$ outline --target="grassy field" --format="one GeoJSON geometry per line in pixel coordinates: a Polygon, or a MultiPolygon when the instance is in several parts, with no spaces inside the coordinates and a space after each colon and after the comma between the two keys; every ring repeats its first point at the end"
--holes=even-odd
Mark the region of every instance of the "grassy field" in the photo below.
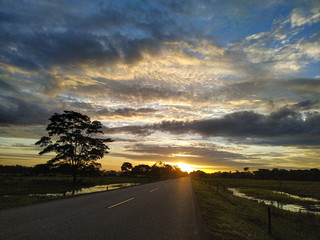
{"type": "MultiPolygon", "coordinates": [[[[311,240],[320,239],[320,216],[293,213],[275,208],[271,206],[272,233],[268,235],[268,227],[267,206],[253,201],[233,196],[226,188],[231,187],[237,188],[277,190],[285,188],[290,193],[299,195],[304,185],[307,189],[307,195],[303,196],[317,197],[319,193],[311,187],[309,188],[310,183],[300,182],[285,182],[280,185],[278,181],[267,181],[232,179],[206,179],[206,184],[193,180],[194,189],[198,199],[202,213],[210,228],[213,239],[291,239],[309,239],[311,240]],[[216,190],[219,185],[219,191],[216,190]]],[[[320,183],[312,183],[312,187],[320,186],[320,183]]]]}
{"type": "Polygon", "coordinates": [[[80,181],[75,184],[72,183],[72,177],[62,176],[58,177],[58,176],[51,177],[45,176],[30,176],[26,177],[6,176],[0,176],[0,208],[12,207],[13,206],[52,199],[55,197],[49,196],[29,196],[27,195],[32,194],[61,193],[80,189],[84,187],[89,187],[99,185],[104,185],[118,183],[139,183],[141,184],[156,180],[155,179],[132,177],[84,177],[80,179],[80,181]]]}

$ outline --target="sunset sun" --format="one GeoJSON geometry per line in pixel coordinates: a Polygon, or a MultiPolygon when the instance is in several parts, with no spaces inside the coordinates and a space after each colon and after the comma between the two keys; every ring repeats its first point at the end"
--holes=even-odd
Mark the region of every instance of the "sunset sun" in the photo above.
{"type": "Polygon", "coordinates": [[[178,163],[177,165],[182,171],[190,173],[191,172],[197,169],[193,168],[196,166],[189,165],[184,163],[178,163]]]}

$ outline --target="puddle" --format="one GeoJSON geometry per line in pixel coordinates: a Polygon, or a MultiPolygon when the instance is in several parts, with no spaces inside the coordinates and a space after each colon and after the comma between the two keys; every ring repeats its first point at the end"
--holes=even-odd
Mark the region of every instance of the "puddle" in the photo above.
{"type": "MultiPolygon", "coordinates": [[[[64,193],[57,193],[37,194],[30,194],[26,196],[46,197],[50,197],[54,198],[61,197],[72,196],[90,193],[99,192],[110,190],[112,190],[127,187],[138,185],[141,183],[115,183],[117,184],[99,185],[87,188],[82,188],[78,190],[69,191],[64,193]]],[[[13,196],[15,195],[5,195],[5,197],[8,197],[13,196]]]]}
{"type": "MultiPolygon", "coordinates": [[[[274,206],[283,210],[285,210],[293,212],[306,213],[310,213],[320,215],[320,204],[316,204],[312,205],[309,206],[310,210],[305,207],[300,205],[294,204],[285,204],[275,201],[268,200],[255,198],[255,197],[248,196],[245,194],[240,192],[239,189],[235,188],[228,188],[229,192],[230,190],[234,196],[236,196],[247,199],[256,201],[259,203],[265,203],[263,204],[274,206]]],[[[298,196],[285,193],[288,196],[294,196],[294,198],[306,201],[312,201],[320,203],[319,199],[309,198],[303,198],[298,196]]],[[[279,193],[283,193],[281,192],[276,192],[279,193]]]]}

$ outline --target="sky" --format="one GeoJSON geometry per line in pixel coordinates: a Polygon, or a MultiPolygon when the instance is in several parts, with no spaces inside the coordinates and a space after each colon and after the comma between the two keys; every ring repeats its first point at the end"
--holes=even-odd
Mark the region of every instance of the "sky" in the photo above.
{"type": "Polygon", "coordinates": [[[59,0],[51,1],[20,1],[2,0],[0,4],[0,164],[30,166],[47,162],[53,155],[38,156],[41,149],[33,144],[47,134],[45,129],[51,115],[68,110],[77,111],[103,123],[104,137],[110,137],[116,141],[109,144],[110,153],[100,160],[103,170],[119,170],[123,162],[135,164],[152,164],[158,161],[174,164],[184,163],[183,168],[188,170],[199,169],[208,172],[242,170],[245,166],[252,170],[264,168],[304,169],[320,167],[320,2],[316,0],[252,0],[242,1],[234,0],[132,1],[59,0]]]}

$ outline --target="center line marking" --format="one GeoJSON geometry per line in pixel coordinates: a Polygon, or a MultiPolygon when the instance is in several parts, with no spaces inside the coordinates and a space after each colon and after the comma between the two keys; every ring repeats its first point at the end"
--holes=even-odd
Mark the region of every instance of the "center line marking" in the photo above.
{"type": "Polygon", "coordinates": [[[156,188],[154,189],[149,191],[150,193],[159,189],[160,188],[156,188]]]}
{"type": "Polygon", "coordinates": [[[129,199],[128,199],[124,201],[118,203],[108,207],[109,209],[120,205],[132,200],[136,198],[134,197],[129,199]]]}

